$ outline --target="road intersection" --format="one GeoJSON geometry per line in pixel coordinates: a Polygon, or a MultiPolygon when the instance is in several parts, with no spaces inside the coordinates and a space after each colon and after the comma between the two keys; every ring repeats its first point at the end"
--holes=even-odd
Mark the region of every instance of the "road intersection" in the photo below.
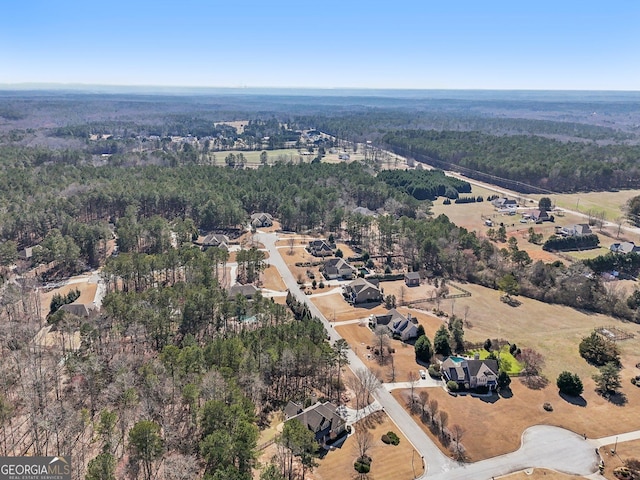
{"type": "MultiPolygon", "coordinates": [[[[545,468],[571,474],[585,476],[589,478],[605,478],[596,473],[600,459],[596,452],[598,447],[614,443],[616,436],[624,441],[640,439],[640,431],[599,439],[586,439],[581,435],[559,427],[539,425],[528,428],[523,434],[520,449],[510,453],[474,463],[464,463],[455,461],[443,454],[440,450],[408,413],[390,393],[393,388],[409,388],[401,384],[392,384],[376,390],[373,395],[375,402],[369,407],[360,411],[349,411],[349,417],[352,422],[373,411],[383,410],[399,428],[421,456],[425,466],[425,472],[420,478],[449,480],[464,479],[485,480],[530,468],[545,468]]],[[[300,289],[296,281],[276,247],[277,233],[264,233],[259,231],[256,235],[259,242],[263,244],[269,253],[269,263],[276,267],[289,291],[299,301],[308,305],[310,312],[322,322],[332,344],[342,338],[320,311],[300,289]]],[[[354,371],[368,368],[352,349],[347,352],[350,368],[354,371]]],[[[441,387],[438,381],[420,380],[415,386],[441,387]]]]}

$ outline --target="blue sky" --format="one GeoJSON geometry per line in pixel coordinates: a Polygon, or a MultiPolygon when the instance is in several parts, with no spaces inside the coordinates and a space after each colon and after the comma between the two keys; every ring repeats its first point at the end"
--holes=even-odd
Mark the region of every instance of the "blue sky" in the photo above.
{"type": "Polygon", "coordinates": [[[253,1],[183,0],[179,2],[135,0],[102,2],[58,0],[24,0],[4,2],[0,17],[0,84],[33,82],[42,83],[232,87],[408,88],[419,89],[525,89],[640,90],[640,3],[636,0],[583,1],[545,0],[378,1],[324,0],[314,2],[269,0],[253,1]]]}

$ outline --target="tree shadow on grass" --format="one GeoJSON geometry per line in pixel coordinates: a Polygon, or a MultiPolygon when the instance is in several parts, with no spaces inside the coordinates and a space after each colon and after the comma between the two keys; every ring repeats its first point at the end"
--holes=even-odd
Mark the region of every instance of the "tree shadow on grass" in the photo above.
{"type": "Polygon", "coordinates": [[[507,399],[512,398],[513,396],[513,391],[508,387],[506,388],[500,389],[499,393],[500,397],[507,399]]]}
{"type": "Polygon", "coordinates": [[[539,375],[535,376],[527,376],[521,378],[521,382],[527,387],[533,390],[540,390],[544,388],[548,385],[549,381],[546,377],[539,375]]]}
{"type": "Polygon", "coordinates": [[[628,402],[627,396],[623,393],[617,393],[611,394],[605,397],[608,401],[610,403],[617,406],[623,406],[627,404],[628,402]]]}
{"type": "Polygon", "coordinates": [[[562,399],[571,404],[574,405],[582,407],[586,407],[587,406],[587,402],[582,395],[576,396],[571,396],[561,392],[560,391],[559,395],[562,399]]]}

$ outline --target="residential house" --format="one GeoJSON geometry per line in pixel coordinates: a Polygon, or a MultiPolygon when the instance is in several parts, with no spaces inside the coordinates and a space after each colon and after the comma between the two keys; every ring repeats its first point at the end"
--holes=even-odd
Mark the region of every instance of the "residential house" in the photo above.
{"type": "Polygon", "coordinates": [[[355,275],[356,269],[341,258],[333,258],[328,260],[324,263],[323,270],[323,274],[325,278],[329,280],[338,278],[347,279],[351,279],[355,275]]]}
{"type": "Polygon", "coordinates": [[[23,249],[18,252],[18,258],[22,259],[23,260],[28,260],[32,258],[33,254],[33,247],[28,247],[23,249]]]}
{"type": "Polygon", "coordinates": [[[498,209],[515,209],[517,206],[517,201],[514,199],[509,199],[505,197],[501,197],[503,198],[499,198],[495,199],[491,202],[493,206],[497,208],[498,209]]]}
{"type": "Polygon", "coordinates": [[[404,281],[407,286],[419,286],[420,284],[421,278],[419,272],[406,272],[404,275],[404,281]]]}
{"type": "Polygon", "coordinates": [[[417,337],[418,327],[418,323],[416,318],[411,316],[410,314],[406,317],[395,309],[391,309],[386,314],[376,315],[372,315],[370,319],[370,327],[375,330],[376,327],[381,326],[387,327],[391,335],[398,338],[404,342],[417,337]]]}
{"type": "Polygon", "coordinates": [[[207,248],[214,247],[222,248],[228,250],[230,242],[229,238],[225,235],[221,234],[211,233],[204,237],[201,243],[202,248],[206,250],[207,248]]]}
{"type": "Polygon", "coordinates": [[[363,215],[364,216],[377,217],[378,215],[377,213],[365,207],[360,206],[353,209],[352,213],[357,214],[363,215]]]}
{"type": "Polygon", "coordinates": [[[251,226],[254,228],[260,228],[271,227],[273,224],[273,217],[267,213],[262,212],[258,213],[251,214],[251,226]]]}
{"type": "Polygon", "coordinates": [[[330,402],[318,403],[302,410],[302,405],[294,402],[289,402],[285,409],[285,422],[296,420],[313,432],[316,440],[319,444],[323,445],[338,438],[346,429],[346,421],[337,414],[337,407],[330,402]]]}
{"type": "Polygon", "coordinates": [[[541,223],[545,221],[551,221],[552,218],[546,210],[534,210],[530,212],[530,218],[536,223],[541,223]]]}
{"type": "Polygon", "coordinates": [[[333,255],[334,251],[332,247],[327,241],[323,240],[314,240],[309,242],[307,249],[313,256],[323,257],[333,255]]]}
{"type": "Polygon", "coordinates": [[[79,303],[74,302],[60,306],[62,307],[59,309],[76,316],[86,318],[91,316],[96,310],[95,304],[91,303],[79,303]]]}
{"type": "Polygon", "coordinates": [[[570,237],[587,235],[592,234],[592,230],[588,224],[577,224],[559,228],[557,233],[563,236],[570,237]]]}
{"type": "Polygon", "coordinates": [[[497,361],[490,359],[481,360],[477,359],[463,359],[459,357],[449,357],[441,363],[441,368],[445,381],[455,381],[461,388],[470,389],[474,389],[480,387],[486,387],[492,390],[496,390],[499,369],[497,361]]]}
{"type": "Polygon", "coordinates": [[[640,253],[640,246],[636,246],[634,242],[620,242],[618,243],[613,243],[610,247],[610,251],[617,253],[627,254],[628,253],[640,253]]]}
{"type": "Polygon", "coordinates": [[[338,158],[341,160],[346,161],[350,160],[350,155],[346,153],[341,153],[338,158]]]}
{"type": "Polygon", "coordinates": [[[251,284],[244,285],[239,283],[234,284],[236,285],[231,286],[228,290],[229,297],[232,299],[236,297],[239,294],[243,296],[247,299],[250,300],[255,297],[259,290],[258,288],[251,284]]]}
{"type": "Polygon", "coordinates": [[[378,302],[382,300],[382,293],[378,286],[377,280],[369,280],[362,278],[358,278],[343,288],[343,294],[348,301],[353,304],[372,302],[378,302]]]}

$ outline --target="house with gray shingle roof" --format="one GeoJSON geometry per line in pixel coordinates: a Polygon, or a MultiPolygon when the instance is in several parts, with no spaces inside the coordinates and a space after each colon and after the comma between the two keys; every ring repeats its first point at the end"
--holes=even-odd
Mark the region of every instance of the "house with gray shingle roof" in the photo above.
{"type": "Polygon", "coordinates": [[[490,359],[481,360],[477,359],[463,359],[459,357],[449,357],[441,363],[441,371],[446,381],[455,381],[461,388],[468,389],[474,389],[480,387],[486,387],[493,391],[497,388],[498,368],[498,364],[496,360],[490,359]]]}
{"type": "Polygon", "coordinates": [[[300,404],[293,402],[289,402],[285,409],[286,422],[291,421],[298,421],[314,433],[316,441],[322,445],[330,441],[334,440],[346,430],[346,421],[337,414],[337,407],[330,402],[318,403],[303,410],[300,404]]]}

